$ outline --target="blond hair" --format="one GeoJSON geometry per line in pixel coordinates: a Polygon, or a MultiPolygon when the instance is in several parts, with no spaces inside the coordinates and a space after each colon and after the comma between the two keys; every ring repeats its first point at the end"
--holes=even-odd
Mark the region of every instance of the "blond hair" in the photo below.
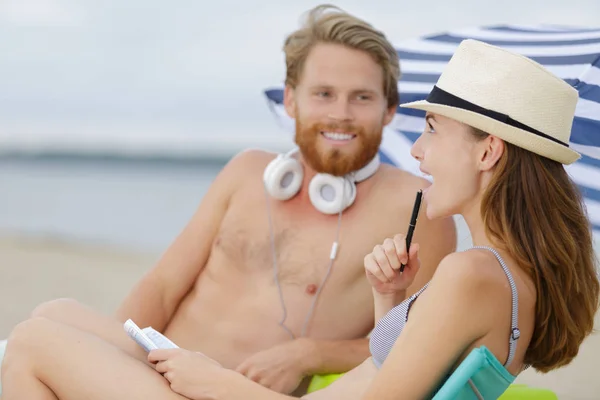
{"type": "Polygon", "coordinates": [[[315,7],[309,11],[307,20],[301,28],[293,32],[286,38],[283,49],[285,53],[286,63],[286,74],[285,85],[295,88],[299,81],[305,61],[311,49],[318,43],[327,43],[338,44],[368,53],[381,67],[383,71],[383,90],[389,107],[395,106],[399,103],[398,82],[400,75],[400,70],[397,52],[382,32],[375,29],[368,23],[343,11],[338,7],[326,4],[315,7]],[[328,10],[337,10],[337,12],[325,12],[328,10]]]}

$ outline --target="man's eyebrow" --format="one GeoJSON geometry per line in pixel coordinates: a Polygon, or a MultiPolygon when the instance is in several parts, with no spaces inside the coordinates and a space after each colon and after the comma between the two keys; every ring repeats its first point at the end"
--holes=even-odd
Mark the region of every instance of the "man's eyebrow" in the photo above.
{"type": "MultiPolygon", "coordinates": [[[[364,87],[366,88],[358,88],[352,89],[351,88],[350,93],[363,93],[376,94],[377,90],[376,89],[368,88],[364,87]]],[[[321,90],[325,89],[328,90],[332,90],[335,88],[331,85],[325,84],[315,84],[309,87],[312,90],[321,90]]]]}
{"type": "Polygon", "coordinates": [[[428,124],[430,120],[432,120],[437,123],[437,121],[433,115],[431,114],[427,114],[425,118],[426,122],[428,122],[428,124]]]}

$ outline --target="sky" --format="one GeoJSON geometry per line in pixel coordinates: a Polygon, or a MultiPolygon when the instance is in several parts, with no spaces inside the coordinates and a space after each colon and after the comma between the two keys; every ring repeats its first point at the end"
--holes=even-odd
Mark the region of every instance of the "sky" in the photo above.
{"type": "MultiPolygon", "coordinates": [[[[206,154],[231,151],[250,146],[283,149],[292,145],[290,134],[279,127],[268,108],[263,90],[280,86],[284,76],[284,60],[281,48],[285,35],[298,27],[303,13],[321,2],[304,0],[289,2],[269,0],[0,0],[0,151],[14,149],[73,149],[77,151],[126,151],[206,154]]],[[[600,27],[600,0],[456,0],[404,1],[376,0],[332,1],[332,3],[366,20],[385,32],[392,43],[403,39],[452,29],[492,24],[532,24],[541,23],[600,27]]]]}

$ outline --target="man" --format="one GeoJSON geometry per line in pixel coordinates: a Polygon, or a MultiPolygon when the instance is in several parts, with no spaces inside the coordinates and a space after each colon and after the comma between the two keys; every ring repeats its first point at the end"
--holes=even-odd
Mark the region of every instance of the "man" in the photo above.
{"type": "MultiPolygon", "coordinates": [[[[308,22],[286,39],[285,48],[287,72],[284,99],[286,111],[296,120],[296,141],[300,153],[286,160],[300,163],[299,188],[288,200],[279,200],[262,178],[275,155],[260,150],[243,151],[226,165],[207,192],[193,218],[155,266],[138,283],[120,306],[116,320],[98,315],[71,300],[59,300],[41,305],[33,314],[61,321],[96,334],[144,361],[146,353],[123,333],[122,322],[130,318],[140,326],[153,326],[181,347],[199,351],[271,389],[287,393],[295,391],[306,376],[348,371],[370,356],[366,337],[374,325],[372,293],[363,269],[363,258],[381,241],[407,229],[416,192],[429,184],[424,180],[388,165],[382,165],[357,184],[347,179],[344,184],[356,186],[356,199],[340,212],[321,212],[309,189],[317,173],[342,177],[369,166],[379,149],[383,127],[393,119],[398,102],[397,79],[400,72],[396,52],[383,35],[361,20],[340,11],[326,12],[329,7],[318,7],[310,12],[308,22]]],[[[422,212],[412,242],[420,244],[421,270],[408,295],[414,293],[429,280],[441,259],[456,248],[455,228],[452,219],[432,223],[422,212]]]]}

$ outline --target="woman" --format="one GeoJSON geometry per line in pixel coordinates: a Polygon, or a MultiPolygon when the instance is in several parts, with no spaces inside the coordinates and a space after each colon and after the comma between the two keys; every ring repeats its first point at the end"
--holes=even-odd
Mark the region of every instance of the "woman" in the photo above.
{"type": "MultiPolygon", "coordinates": [[[[525,57],[473,40],[463,41],[426,101],[403,105],[426,111],[427,128],[413,146],[412,154],[421,164],[421,170],[435,180],[424,194],[429,219],[461,214],[469,226],[475,248],[450,255],[442,261],[429,285],[407,300],[404,293],[419,269],[418,244],[411,246],[408,256],[402,235],[387,240],[364,259],[367,276],[373,287],[377,325],[371,336],[372,357],[327,388],[304,397],[308,399],[413,399],[429,397],[472,349],[484,345],[516,376],[528,364],[544,373],[567,364],[576,356],[580,345],[593,328],[593,319],[598,307],[599,286],[590,230],[578,191],[563,168],[580,157],[567,146],[577,98],[577,91],[525,57]],[[400,263],[407,264],[403,273],[399,273],[400,263]]],[[[122,351],[76,329],[47,320],[34,319],[17,326],[10,339],[3,371],[4,399],[283,399],[288,397],[269,390],[197,353],[180,349],[151,351],[147,365],[125,355],[122,351]]]]}

